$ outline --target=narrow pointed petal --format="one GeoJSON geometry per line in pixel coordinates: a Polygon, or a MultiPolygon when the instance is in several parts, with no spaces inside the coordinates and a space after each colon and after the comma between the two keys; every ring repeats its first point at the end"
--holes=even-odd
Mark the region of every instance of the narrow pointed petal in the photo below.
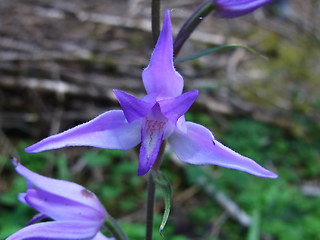
{"type": "MultiPolygon", "coordinates": [[[[80,185],[75,183],[62,180],[59,180],[46,177],[33,172],[21,165],[17,160],[13,160],[16,170],[20,175],[27,179],[32,185],[35,188],[49,192],[54,195],[77,202],[84,205],[89,206],[104,214],[105,210],[101,204],[96,195],[80,185]]],[[[19,198],[25,198],[26,194],[19,196],[19,198]]],[[[27,204],[29,203],[24,200],[27,204]]]]}
{"type": "Polygon", "coordinates": [[[219,17],[226,18],[232,18],[241,16],[249,13],[255,10],[263,5],[272,1],[273,0],[215,0],[215,3],[217,7],[217,14],[219,17]]]}
{"type": "Polygon", "coordinates": [[[140,150],[139,159],[138,175],[140,176],[146,174],[152,167],[157,157],[164,135],[165,129],[166,129],[167,119],[161,115],[159,104],[156,104],[152,110],[152,114],[148,115],[144,121],[142,125],[141,135],[142,137],[140,150]]]}
{"type": "Polygon", "coordinates": [[[89,222],[71,221],[61,221],[57,222],[55,221],[49,222],[39,223],[32,225],[26,227],[20,230],[9,237],[5,240],[66,240],[90,240],[94,237],[98,230],[96,225],[89,222]]]}
{"type": "Polygon", "coordinates": [[[185,114],[194,102],[198,95],[198,90],[194,90],[189,92],[188,92],[174,98],[166,99],[167,100],[162,100],[158,102],[160,106],[162,114],[167,118],[170,119],[175,125],[179,117],[185,114]]]}
{"type": "Polygon", "coordinates": [[[140,140],[140,122],[136,121],[129,124],[126,119],[123,112],[120,110],[113,110],[104,113],[86,123],[82,124],[58,134],[48,137],[33,145],[24,150],[29,153],[34,153],[49,150],[61,148],[69,146],[90,146],[102,148],[127,150],[139,144],[140,140]]]}
{"type": "Polygon", "coordinates": [[[93,221],[98,223],[98,224],[102,223],[107,213],[104,210],[101,212],[96,209],[89,206],[85,205],[80,202],[68,199],[64,197],[58,196],[42,190],[38,189],[28,189],[25,198],[28,205],[38,211],[54,220],[60,221],[58,220],[83,221],[93,221]]]}
{"type": "Polygon", "coordinates": [[[145,117],[149,112],[153,106],[154,106],[155,102],[146,102],[142,100],[138,99],[133,96],[126,93],[122,91],[118,90],[114,89],[116,90],[113,90],[120,104],[126,118],[129,123],[130,123],[139,118],[145,117]]]}
{"type": "Polygon", "coordinates": [[[202,164],[212,164],[243,171],[260,177],[271,178],[275,178],[279,177],[275,174],[262,167],[254,161],[235,152],[214,139],[212,133],[206,128],[201,125],[190,122],[187,122],[187,133],[181,133],[177,131],[170,136],[169,141],[173,150],[177,155],[180,160],[188,163],[201,165],[202,164]]]}
{"type": "Polygon", "coordinates": [[[146,90],[148,94],[152,94],[156,93],[160,96],[174,97],[180,95],[183,89],[183,79],[181,75],[175,70],[173,63],[173,45],[171,25],[169,10],[167,10],[165,14],[164,22],[163,27],[154,50],[148,67],[143,71],[142,76],[143,82],[146,90]]]}
{"type": "Polygon", "coordinates": [[[48,216],[44,214],[40,213],[37,214],[30,219],[26,226],[31,225],[46,218],[48,218],[48,216]]]}
{"type": "Polygon", "coordinates": [[[105,236],[100,232],[98,232],[94,238],[91,240],[117,240],[114,238],[109,238],[105,236]]]}

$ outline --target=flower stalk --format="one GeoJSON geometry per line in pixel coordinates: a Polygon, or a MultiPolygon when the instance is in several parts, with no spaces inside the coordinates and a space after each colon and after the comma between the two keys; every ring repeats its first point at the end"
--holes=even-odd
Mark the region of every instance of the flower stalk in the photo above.
{"type": "MultiPolygon", "coordinates": [[[[146,219],[146,240],[152,240],[153,232],[154,207],[155,197],[155,183],[154,183],[152,174],[149,172],[147,183],[147,198],[146,219]]],[[[152,0],[151,8],[152,22],[152,32],[153,44],[156,45],[160,34],[160,0],[152,0]]],[[[160,150],[155,163],[158,163],[153,166],[153,167],[158,168],[160,165],[162,157],[162,154],[160,153],[162,148],[164,149],[164,147],[160,148],[160,150]]],[[[161,146],[163,145],[162,143],[161,146]]]]}
{"type": "Polygon", "coordinates": [[[177,57],[182,47],[185,42],[196,28],[210,12],[214,9],[214,5],[212,0],[206,0],[200,4],[191,15],[185,22],[177,35],[173,44],[174,52],[174,57],[177,57]]]}
{"type": "Polygon", "coordinates": [[[157,171],[159,168],[162,161],[163,155],[165,148],[165,141],[163,141],[160,147],[160,148],[156,161],[148,175],[147,190],[147,199],[146,220],[146,240],[152,240],[153,230],[154,209],[155,195],[155,183],[153,177],[153,171],[157,171]]]}
{"type": "Polygon", "coordinates": [[[153,180],[153,177],[151,173],[154,170],[151,170],[148,175],[147,190],[147,199],[146,218],[146,240],[152,240],[153,232],[153,225],[154,211],[155,193],[155,184],[153,180]]]}
{"type": "Polygon", "coordinates": [[[152,0],[151,10],[152,22],[152,32],[153,44],[156,45],[160,32],[160,0],[152,0]]]}

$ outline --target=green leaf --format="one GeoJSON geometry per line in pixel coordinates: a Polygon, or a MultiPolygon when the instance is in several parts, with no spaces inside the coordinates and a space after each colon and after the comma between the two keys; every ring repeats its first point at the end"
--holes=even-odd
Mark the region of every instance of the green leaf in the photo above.
{"type": "Polygon", "coordinates": [[[106,227],[117,240],[129,240],[128,236],[126,234],[123,230],[120,225],[112,216],[108,215],[105,219],[104,224],[106,227]]]}
{"type": "Polygon", "coordinates": [[[222,45],[205,50],[189,56],[187,57],[182,58],[178,58],[174,60],[174,63],[179,63],[196,59],[216,52],[224,50],[228,50],[236,48],[241,48],[246,50],[250,52],[266,59],[269,59],[254,49],[250,47],[242,45],[232,44],[225,44],[227,45],[222,45]]]}
{"type": "Polygon", "coordinates": [[[152,171],[152,173],[153,179],[156,185],[160,187],[163,193],[163,195],[165,203],[165,210],[163,216],[162,221],[160,225],[159,232],[162,237],[164,237],[162,233],[163,230],[166,224],[170,213],[171,201],[171,188],[170,183],[164,174],[158,170],[156,171],[152,171]]]}

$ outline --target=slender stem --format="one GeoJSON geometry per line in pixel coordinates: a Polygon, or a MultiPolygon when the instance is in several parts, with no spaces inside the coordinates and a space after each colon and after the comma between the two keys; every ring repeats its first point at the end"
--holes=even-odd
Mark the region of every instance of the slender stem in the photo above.
{"type": "Polygon", "coordinates": [[[155,193],[155,184],[151,173],[152,169],[148,174],[147,191],[148,194],[147,199],[146,226],[146,240],[152,240],[153,230],[153,219],[154,211],[155,193]]]}
{"type": "Polygon", "coordinates": [[[123,231],[119,224],[114,218],[109,215],[108,215],[104,223],[107,228],[111,233],[117,240],[129,240],[127,236],[123,231]]]}
{"type": "Polygon", "coordinates": [[[154,207],[155,197],[155,185],[153,177],[152,171],[156,171],[160,166],[162,159],[165,147],[165,141],[163,141],[160,147],[158,155],[153,167],[148,174],[147,191],[148,196],[147,197],[146,221],[146,240],[152,240],[153,230],[154,207]]]}
{"type": "MultiPolygon", "coordinates": [[[[153,177],[151,173],[152,169],[151,170],[148,175],[147,190],[147,195],[148,193],[147,199],[146,220],[146,240],[152,240],[153,230],[153,219],[154,213],[155,191],[155,184],[153,180],[153,177]]],[[[151,6],[152,24],[152,32],[153,44],[156,45],[160,32],[160,0],[152,0],[151,6]]],[[[160,150],[156,161],[157,162],[161,162],[158,157],[162,158],[162,154],[160,150]]],[[[155,165],[158,166],[158,164],[155,165]]]]}
{"type": "Polygon", "coordinates": [[[152,34],[154,46],[157,43],[158,37],[160,33],[160,0],[152,0],[151,12],[152,20],[152,34]]]}
{"type": "Polygon", "coordinates": [[[190,36],[195,29],[203,20],[214,8],[214,5],[212,0],[205,0],[205,1],[201,3],[186,21],[179,31],[178,35],[177,35],[173,44],[174,50],[174,56],[175,58],[179,54],[180,50],[185,42],[190,36]]]}

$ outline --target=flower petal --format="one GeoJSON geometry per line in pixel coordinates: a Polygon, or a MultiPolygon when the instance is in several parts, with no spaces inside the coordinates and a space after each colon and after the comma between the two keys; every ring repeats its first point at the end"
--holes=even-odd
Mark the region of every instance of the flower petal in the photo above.
{"type": "Polygon", "coordinates": [[[198,95],[198,90],[195,90],[188,92],[174,98],[173,98],[162,100],[158,102],[160,106],[162,114],[169,119],[175,124],[180,117],[186,113],[193,103],[197,97],[198,95]]]}
{"type": "Polygon", "coordinates": [[[48,218],[48,216],[44,214],[40,213],[37,214],[30,219],[26,226],[31,225],[37,222],[46,218],[48,218]]]}
{"type": "Polygon", "coordinates": [[[106,215],[105,211],[100,212],[96,209],[77,201],[71,200],[67,198],[49,193],[49,192],[39,189],[28,189],[26,194],[25,199],[28,205],[36,210],[41,213],[49,217],[54,220],[88,221],[92,221],[97,222],[97,225],[101,225],[106,215]]]}
{"type": "Polygon", "coordinates": [[[217,14],[219,17],[226,18],[231,18],[241,16],[249,13],[255,10],[265,4],[272,1],[273,0],[215,0],[214,4],[215,3],[217,7],[217,14]]]}
{"type": "MultiPolygon", "coordinates": [[[[15,170],[28,181],[36,188],[47,192],[54,195],[77,202],[95,209],[99,212],[105,213],[105,210],[96,196],[96,195],[80,185],[75,183],[62,180],[59,180],[46,177],[40,175],[31,171],[20,164],[17,160],[12,160],[15,166],[15,170]]],[[[22,195],[18,197],[21,198],[27,195],[22,195]]]]}
{"type": "Polygon", "coordinates": [[[20,230],[7,238],[6,240],[45,240],[43,239],[50,240],[89,240],[93,238],[98,231],[100,226],[98,226],[89,222],[79,221],[51,221],[53,222],[48,222],[33,224],[35,225],[30,225],[20,230]]]}
{"type": "Polygon", "coordinates": [[[126,118],[129,123],[130,123],[139,118],[145,117],[149,112],[153,106],[154,106],[155,102],[146,102],[142,100],[138,99],[133,96],[126,93],[122,91],[114,89],[113,91],[117,98],[120,104],[126,118]]]}
{"type": "Polygon", "coordinates": [[[185,162],[193,164],[213,164],[246,172],[260,177],[271,178],[277,178],[278,176],[262,167],[254,161],[235,152],[214,139],[212,133],[206,128],[201,125],[187,121],[187,133],[174,132],[169,139],[171,145],[173,150],[177,155],[179,159],[185,162]]]}
{"type": "Polygon", "coordinates": [[[117,240],[114,238],[108,238],[105,236],[100,232],[98,232],[94,238],[91,240],[117,240]]]}
{"type": "Polygon", "coordinates": [[[141,140],[141,144],[139,158],[139,162],[138,175],[140,176],[145,174],[151,169],[153,165],[156,160],[164,135],[168,119],[162,116],[158,102],[152,109],[151,114],[148,115],[143,121],[141,133],[142,138],[141,140]]]}
{"type": "Polygon", "coordinates": [[[181,75],[176,71],[173,65],[173,45],[171,25],[169,10],[167,10],[165,14],[164,22],[163,27],[154,50],[148,67],[143,71],[142,76],[143,82],[146,90],[148,94],[156,94],[163,97],[173,97],[177,96],[181,94],[183,89],[183,79],[181,75]]]}
{"type": "Polygon", "coordinates": [[[29,153],[33,153],[70,146],[90,146],[102,148],[116,149],[127,150],[137,145],[140,141],[140,122],[136,121],[132,123],[128,124],[123,112],[120,110],[113,110],[104,113],[86,123],[82,124],[58,134],[48,137],[33,145],[26,148],[25,151],[29,153]]]}

